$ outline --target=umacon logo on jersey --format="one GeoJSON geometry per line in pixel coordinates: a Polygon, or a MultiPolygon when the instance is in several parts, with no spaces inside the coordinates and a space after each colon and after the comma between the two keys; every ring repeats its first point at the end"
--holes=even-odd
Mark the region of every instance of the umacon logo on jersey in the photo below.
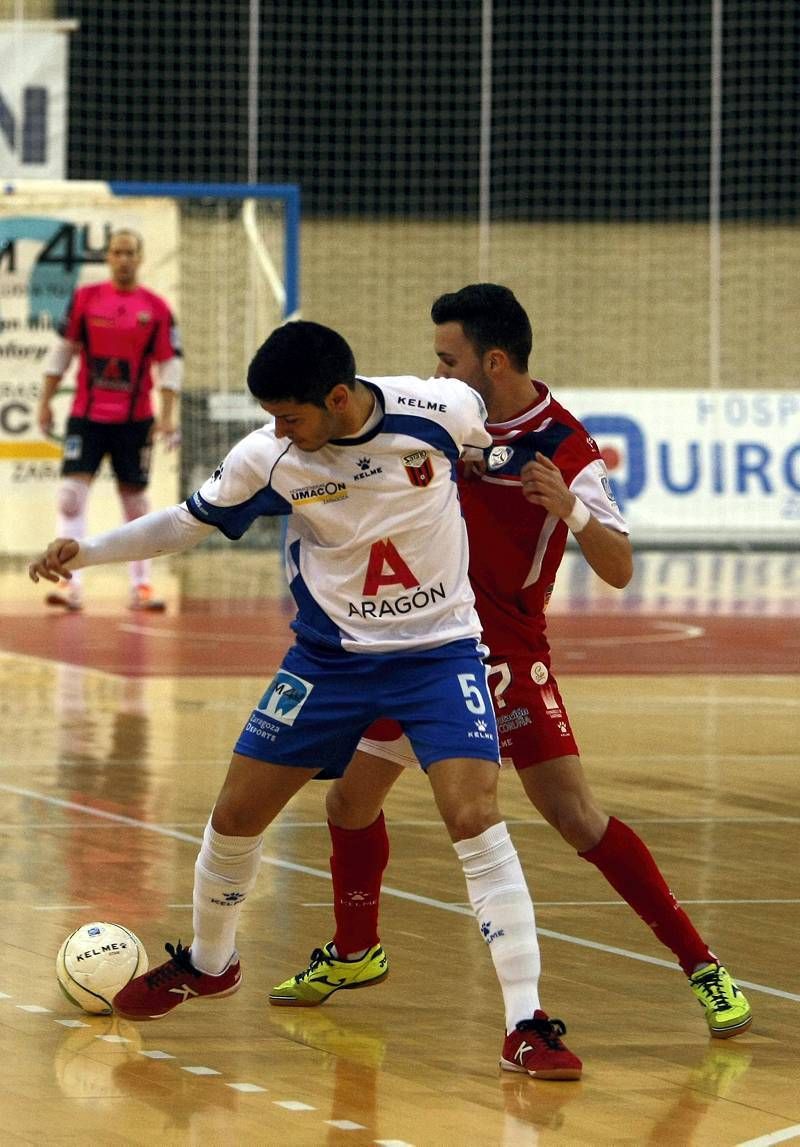
{"type": "Polygon", "coordinates": [[[432,481],[434,475],[433,466],[428,451],[420,450],[403,456],[402,461],[409,479],[414,486],[425,487],[432,481]]]}
{"type": "Polygon", "coordinates": [[[348,493],[346,483],[339,481],[330,480],[316,485],[290,490],[291,501],[306,504],[318,502],[334,502],[348,498],[348,493]]]}
{"type": "Polygon", "coordinates": [[[284,725],[293,725],[314,686],[309,682],[282,669],[278,672],[256,708],[284,725]]]}

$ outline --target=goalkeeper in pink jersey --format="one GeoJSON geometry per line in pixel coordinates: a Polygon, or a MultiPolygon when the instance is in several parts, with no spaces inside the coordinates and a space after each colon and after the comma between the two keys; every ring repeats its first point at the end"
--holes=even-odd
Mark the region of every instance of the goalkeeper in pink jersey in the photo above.
{"type": "MultiPolygon", "coordinates": [[[[587,431],[527,370],[533,340],[528,316],[509,289],[495,284],[476,284],[439,298],[432,307],[439,378],[459,378],[480,393],[486,405],[492,445],[485,449],[482,467],[460,477],[460,496],[470,544],[469,575],[489,652],[487,671],[503,757],[515,767],[531,803],[585,861],[591,862],[677,959],[704,1011],[712,1037],[725,1038],[747,1031],[751,1023],[750,1004],[673,896],[647,846],[630,827],[601,808],[587,781],[564,704],[551,669],[545,611],[570,530],[591,567],[608,584],[622,589],[634,569],[627,528],[613,497],[602,458],[587,431]]],[[[331,859],[336,927],[334,940],[313,952],[308,968],[273,988],[269,1002],[283,1006],[321,1005],[336,989],[365,986],[386,977],[386,954],[378,939],[379,892],[390,849],[381,808],[391,785],[415,759],[398,723],[382,720],[368,730],[348,771],[329,788],[326,805],[333,846],[331,859]]],[[[525,1056],[512,1046],[500,1062],[505,1069],[526,1071],[525,1056]]],[[[491,856],[474,857],[476,887],[490,878],[491,856]]],[[[537,1033],[523,1033],[528,1044],[537,1033]]]]}
{"type": "MultiPolygon", "coordinates": [[[[73,295],[46,365],[37,421],[45,435],[53,429],[52,400],[75,353],[80,356],[76,391],[67,423],[60,485],[57,498],[58,533],[81,540],[86,534],[89,490],[105,455],[110,457],[125,521],[135,520],[149,511],[148,487],[152,446],[156,433],[171,447],[177,443],[175,407],[182,380],[182,358],[175,320],[165,300],[137,282],[143,254],[142,238],[134,231],[122,228],[111,234],[106,258],[111,274],[107,281],[78,288],[73,295]],[[153,405],[154,367],[157,372],[160,401],[159,417],[156,422],[153,405]]],[[[164,604],[152,595],[149,560],[131,562],[130,608],[140,610],[163,610],[164,604]]],[[[79,571],[70,582],[60,585],[46,597],[47,604],[75,612],[84,604],[79,571]]]]}

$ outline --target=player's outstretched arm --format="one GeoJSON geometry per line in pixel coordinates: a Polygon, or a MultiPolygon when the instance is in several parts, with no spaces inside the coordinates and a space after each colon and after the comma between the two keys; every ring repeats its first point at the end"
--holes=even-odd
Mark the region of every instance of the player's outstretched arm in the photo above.
{"type": "Polygon", "coordinates": [[[182,551],[198,544],[215,531],[215,527],[199,521],[191,515],[183,503],[162,510],[158,510],[131,521],[122,526],[86,540],[79,544],[73,539],[56,538],[28,567],[29,576],[35,583],[42,577],[55,582],[59,576],[69,578],[71,570],[97,565],[145,559],[182,551]]]}

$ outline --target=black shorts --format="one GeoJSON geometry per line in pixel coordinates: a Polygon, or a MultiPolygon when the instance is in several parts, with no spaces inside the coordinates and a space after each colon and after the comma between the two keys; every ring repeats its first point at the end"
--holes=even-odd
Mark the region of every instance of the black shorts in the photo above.
{"type": "Polygon", "coordinates": [[[123,423],[103,423],[80,417],[69,417],[67,425],[61,473],[65,475],[80,473],[96,474],[104,457],[109,454],[114,473],[118,482],[145,487],[149,480],[154,419],[143,420],[123,423]]]}

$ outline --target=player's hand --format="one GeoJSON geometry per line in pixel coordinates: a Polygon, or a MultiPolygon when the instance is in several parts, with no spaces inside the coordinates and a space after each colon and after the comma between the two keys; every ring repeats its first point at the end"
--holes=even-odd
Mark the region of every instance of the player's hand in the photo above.
{"type": "Polygon", "coordinates": [[[484,458],[466,458],[461,461],[462,469],[462,475],[464,479],[476,479],[481,477],[486,471],[486,464],[484,458]]]}
{"type": "Polygon", "coordinates": [[[28,575],[35,584],[42,578],[55,583],[62,578],[69,580],[72,576],[71,572],[66,567],[66,563],[75,558],[79,551],[79,544],[75,539],[67,538],[57,538],[49,544],[45,552],[28,565],[28,575]]]}
{"type": "Polygon", "coordinates": [[[48,435],[51,433],[54,422],[54,417],[50,401],[41,400],[37,414],[38,425],[43,434],[48,435]]]}
{"type": "Polygon", "coordinates": [[[527,463],[523,466],[520,474],[523,494],[529,502],[542,506],[549,512],[562,519],[569,516],[574,506],[575,497],[569,490],[558,467],[542,453],[537,452],[535,460],[527,463]]]}
{"type": "Polygon", "coordinates": [[[180,446],[182,441],[180,429],[171,422],[161,421],[159,420],[156,424],[154,432],[157,438],[159,438],[169,452],[170,451],[180,446]]]}

